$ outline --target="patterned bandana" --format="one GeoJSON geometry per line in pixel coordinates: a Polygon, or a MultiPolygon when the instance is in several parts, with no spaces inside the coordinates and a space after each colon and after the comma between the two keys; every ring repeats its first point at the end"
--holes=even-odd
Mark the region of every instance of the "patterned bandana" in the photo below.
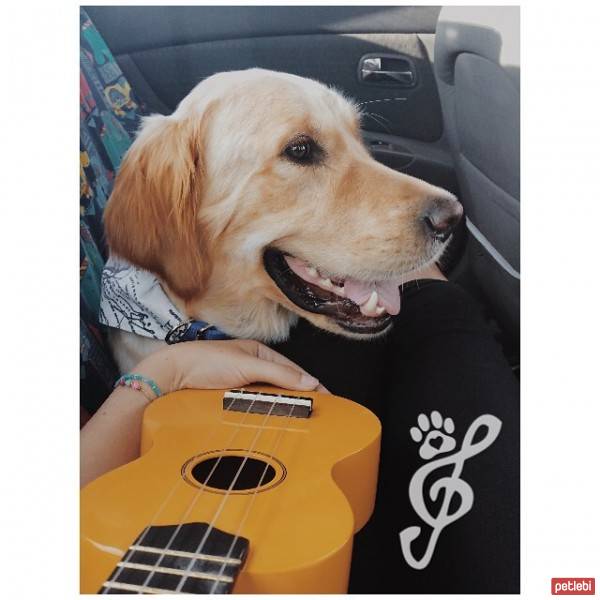
{"type": "Polygon", "coordinates": [[[168,298],[157,278],[151,273],[135,266],[122,259],[110,256],[102,273],[101,297],[100,301],[99,322],[105,325],[159,340],[164,340],[169,331],[187,319],[168,298]]]}

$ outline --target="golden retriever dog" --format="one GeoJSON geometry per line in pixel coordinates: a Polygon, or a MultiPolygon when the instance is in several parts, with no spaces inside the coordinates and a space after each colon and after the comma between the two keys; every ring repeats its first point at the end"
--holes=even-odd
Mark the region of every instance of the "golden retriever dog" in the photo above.
{"type": "MultiPolygon", "coordinates": [[[[284,340],[300,316],[316,326],[343,336],[368,339],[386,333],[400,309],[400,285],[414,271],[430,264],[442,255],[451,231],[462,215],[462,207],[451,193],[423,181],[395,171],[375,161],[361,139],[359,109],[339,93],[315,81],[285,73],[254,69],[216,74],[198,84],[169,116],[153,115],[144,119],[140,132],[123,161],[105,212],[105,227],[110,253],[156,275],[170,300],[187,317],[207,321],[233,337],[271,342],[284,340]]],[[[127,369],[162,342],[114,329],[110,340],[121,368],[127,369]]]]}

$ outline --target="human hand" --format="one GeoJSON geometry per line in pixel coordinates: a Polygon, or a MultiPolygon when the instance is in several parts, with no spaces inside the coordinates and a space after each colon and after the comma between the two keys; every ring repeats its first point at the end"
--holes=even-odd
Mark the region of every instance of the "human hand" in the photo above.
{"type": "Polygon", "coordinates": [[[217,389],[237,387],[256,382],[265,382],[292,390],[307,391],[314,390],[329,393],[316,379],[290,360],[260,343],[252,340],[233,340],[229,341],[206,341],[186,342],[167,347],[147,357],[132,372],[148,376],[155,381],[163,393],[189,388],[194,389],[217,389]]]}

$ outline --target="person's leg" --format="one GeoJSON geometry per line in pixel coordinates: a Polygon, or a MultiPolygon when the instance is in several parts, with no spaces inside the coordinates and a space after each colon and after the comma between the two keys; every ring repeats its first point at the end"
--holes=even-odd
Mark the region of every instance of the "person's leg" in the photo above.
{"type": "Polygon", "coordinates": [[[417,281],[403,291],[403,305],[387,347],[389,384],[382,414],[383,428],[382,453],[377,504],[373,519],[356,537],[350,591],[358,593],[517,593],[519,589],[519,385],[487,327],[474,300],[455,284],[439,281],[417,281]]]}
{"type": "Polygon", "coordinates": [[[353,340],[326,332],[301,319],[296,327],[292,330],[290,338],[285,342],[271,345],[271,347],[291,359],[318,379],[331,393],[348,398],[365,406],[378,414],[385,389],[385,380],[386,358],[388,354],[388,339],[368,341],[353,340]]]}

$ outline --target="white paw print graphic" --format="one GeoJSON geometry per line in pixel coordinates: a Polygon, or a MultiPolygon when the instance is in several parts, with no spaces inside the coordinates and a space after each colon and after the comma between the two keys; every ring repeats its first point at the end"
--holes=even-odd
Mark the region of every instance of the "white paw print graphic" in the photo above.
{"type": "Polygon", "coordinates": [[[449,417],[443,419],[440,413],[435,410],[431,412],[429,419],[425,414],[420,414],[417,419],[418,427],[411,427],[410,432],[411,438],[418,443],[423,442],[419,449],[419,454],[424,460],[428,460],[440,454],[452,451],[456,446],[456,441],[451,435],[454,431],[454,421],[449,417]],[[443,429],[445,433],[439,430],[443,429]]]}

